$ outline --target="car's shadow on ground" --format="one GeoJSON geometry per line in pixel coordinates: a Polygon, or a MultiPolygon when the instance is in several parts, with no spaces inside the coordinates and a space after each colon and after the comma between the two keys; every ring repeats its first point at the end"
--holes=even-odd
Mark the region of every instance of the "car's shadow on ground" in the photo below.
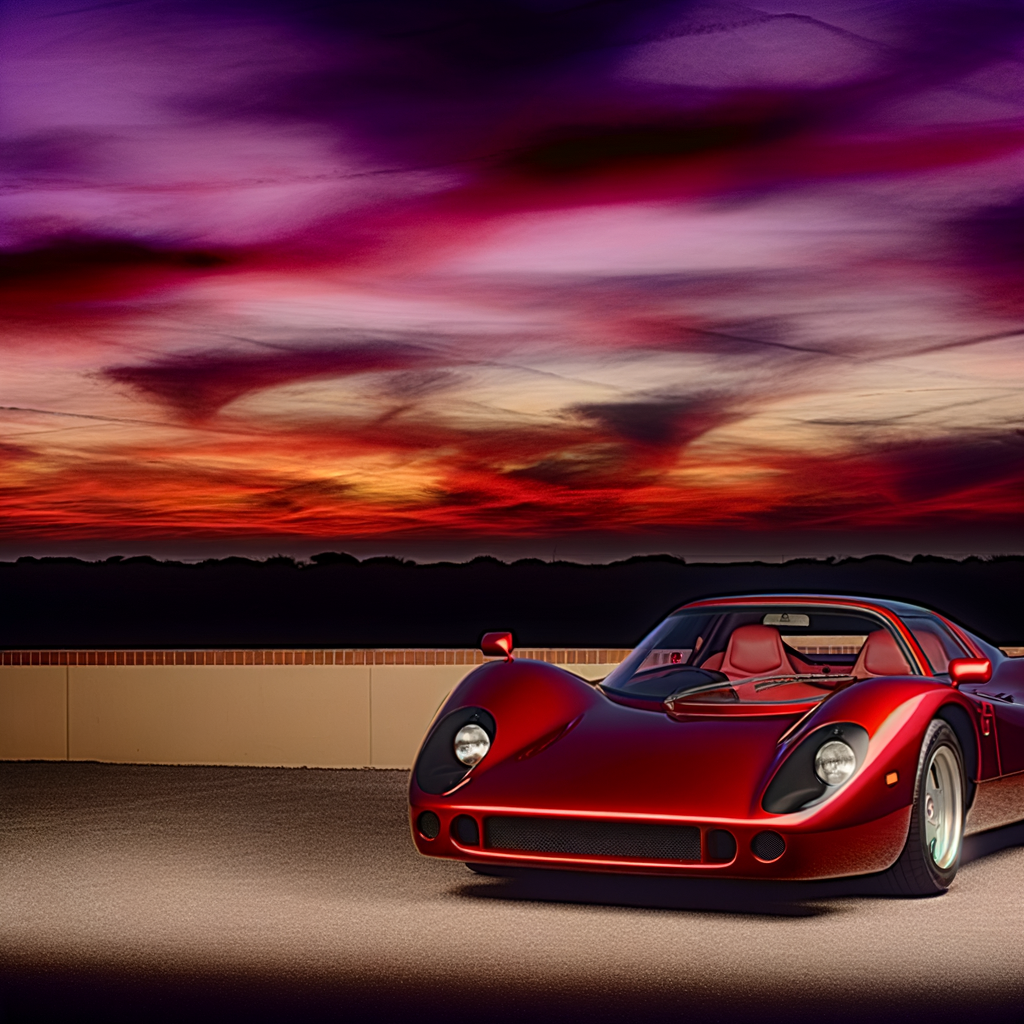
{"type": "MultiPolygon", "coordinates": [[[[666,878],[662,876],[614,875],[554,870],[510,869],[485,873],[490,877],[458,886],[455,893],[467,898],[577,903],[677,910],[750,914],[783,917],[812,917],[841,912],[841,907],[820,902],[841,897],[903,897],[892,886],[885,874],[811,882],[764,882],[723,879],[666,878]]],[[[1008,848],[1024,845],[1024,823],[1020,823],[966,838],[962,858],[962,865],[1008,848]]]]}
{"type": "Polygon", "coordinates": [[[830,913],[833,908],[813,904],[778,891],[774,887],[755,882],[694,879],[678,879],[652,876],[606,875],[565,871],[524,870],[514,876],[488,879],[459,886],[454,892],[464,897],[480,899],[554,902],[671,910],[750,914],[780,917],[812,917],[830,913]]]}
{"type": "Polygon", "coordinates": [[[1024,822],[1019,822],[1014,824],[965,837],[961,865],[966,864],[997,852],[1017,846],[1024,846],[1024,822]]]}

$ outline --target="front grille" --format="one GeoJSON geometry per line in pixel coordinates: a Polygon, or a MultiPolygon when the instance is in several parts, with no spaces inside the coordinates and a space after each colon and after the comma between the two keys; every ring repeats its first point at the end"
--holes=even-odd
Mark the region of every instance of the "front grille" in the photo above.
{"type": "Polygon", "coordinates": [[[698,827],[629,822],[614,822],[571,819],[495,816],[484,819],[485,847],[498,849],[596,856],[688,861],[701,861],[701,832],[698,827]]]}

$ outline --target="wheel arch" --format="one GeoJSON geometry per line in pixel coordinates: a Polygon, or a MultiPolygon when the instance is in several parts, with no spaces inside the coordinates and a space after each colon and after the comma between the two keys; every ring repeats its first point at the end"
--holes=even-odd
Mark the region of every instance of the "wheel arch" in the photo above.
{"type": "Polygon", "coordinates": [[[936,712],[936,717],[946,722],[954,732],[960,745],[964,759],[965,779],[965,811],[971,808],[976,790],[975,780],[978,775],[979,753],[978,740],[972,719],[964,708],[956,704],[945,704],[936,712]]]}

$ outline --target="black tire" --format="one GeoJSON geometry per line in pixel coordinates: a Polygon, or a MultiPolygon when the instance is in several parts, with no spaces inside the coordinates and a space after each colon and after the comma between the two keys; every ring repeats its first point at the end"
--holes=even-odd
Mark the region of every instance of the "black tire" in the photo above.
{"type": "Polygon", "coordinates": [[[964,818],[966,813],[964,759],[960,745],[954,732],[946,722],[936,719],[931,722],[923,739],[914,788],[914,799],[907,842],[898,860],[886,874],[894,894],[909,896],[928,896],[942,893],[950,886],[959,868],[963,843],[964,818]]]}

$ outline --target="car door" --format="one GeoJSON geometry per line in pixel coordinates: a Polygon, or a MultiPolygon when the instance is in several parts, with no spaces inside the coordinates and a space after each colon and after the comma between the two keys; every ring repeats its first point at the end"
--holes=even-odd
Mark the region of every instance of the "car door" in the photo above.
{"type": "MultiPolygon", "coordinates": [[[[992,679],[987,683],[974,686],[974,697],[987,702],[992,710],[998,742],[1002,775],[1011,775],[1024,772],[1024,658],[1005,658],[995,668],[992,679]]],[[[1024,776],[1020,782],[1024,787],[1024,776]]]]}
{"type": "MultiPolygon", "coordinates": [[[[1002,749],[1007,746],[1003,733],[1012,731],[1009,726],[1002,728],[1001,716],[996,710],[997,701],[987,694],[993,685],[991,681],[985,684],[966,683],[960,687],[961,692],[970,699],[973,705],[980,744],[980,761],[977,774],[979,780],[995,779],[1006,773],[1002,749]]],[[[922,613],[904,616],[904,622],[908,626],[925,655],[933,672],[940,677],[948,677],[949,663],[953,659],[973,657],[974,653],[938,616],[922,613]]],[[[996,672],[1002,673],[1002,663],[996,666],[996,672]]]]}

